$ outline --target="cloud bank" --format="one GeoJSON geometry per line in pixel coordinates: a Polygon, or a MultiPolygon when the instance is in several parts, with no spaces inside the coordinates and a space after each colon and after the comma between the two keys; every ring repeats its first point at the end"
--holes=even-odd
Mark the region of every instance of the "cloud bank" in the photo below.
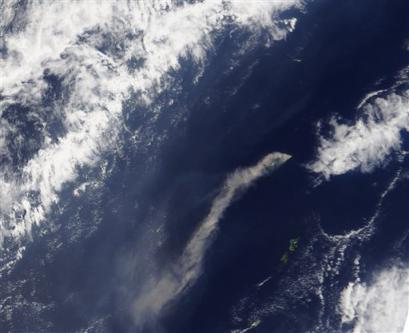
{"type": "Polygon", "coordinates": [[[409,90],[400,95],[393,93],[384,98],[377,97],[366,103],[363,108],[363,113],[352,125],[340,123],[334,117],[330,123],[332,130],[331,134],[327,137],[320,137],[316,159],[307,166],[311,171],[321,174],[327,179],[334,175],[340,175],[352,170],[358,170],[362,172],[370,172],[375,168],[383,164],[387,158],[392,152],[400,150],[402,142],[401,137],[402,131],[409,131],[409,90]]]}
{"type": "MultiPolygon", "coordinates": [[[[43,223],[52,208],[60,199],[60,192],[66,184],[75,181],[81,167],[93,167],[99,162],[104,151],[114,147],[122,119],[122,102],[128,98],[130,90],[137,91],[141,102],[148,104],[163,90],[173,88],[168,73],[180,69],[180,59],[188,57],[196,63],[198,68],[204,67],[207,55],[213,48],[214,35],[233,24],[257,33],[262,29],[269,31],[272,40],[282,39],[295,26],[276,23],[276,17],[281,11],[300,5],[300,1],[296,0],[242,2],[238,1],[207,1],[191,3],[183,3],[176,1],[91,1],[82,2],[54,1],[41,2],[29,1],[25,7],[14,1],[5,1],[0,4],[1,25],[0,44],[2,52],[0,59],[0,115],[4,116],[14,106],[25,107],[23,117],[35,116],[42,129],[41,138],[36,143],[39,147],[29,159],[17,167],[6,165],[0,169],[0,246],[7,240],[20,242],[29,234],[33,225],[43,223]],[[61,84],[61,95],[49,105],[44,105],[43,100],[52,85],[46,79],[46,75],[51,76],[61,84]],[[62,124],[63,132],[55,134],[48,118],[51,113],[62,124]],[[141,64],[130,70],[129,64],[133,61],[141,64]]],[[[0,158],[11,161],[11,138],[17,133],[12,122],[3,121],[0,131],[0,158]]],[[[23,149],[30,141],[20,138],[23,149]]]]}

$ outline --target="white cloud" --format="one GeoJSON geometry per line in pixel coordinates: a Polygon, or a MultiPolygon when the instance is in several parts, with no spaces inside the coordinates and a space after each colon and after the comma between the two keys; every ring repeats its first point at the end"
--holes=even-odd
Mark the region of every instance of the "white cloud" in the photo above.
{"type": "Polygon", "coordinates": [[[332,133],[327,137],[321,137],[316,160],[309,164],[308,168],[314,172],[322,174],[327,179],[333,175],[340,175],[352,170],[358,169],[362,172],[370,172],[375,168],[383,164],[386,158],[394,151],[398,151],[401,147],[401,131],[409,131],[409,91],[400,95],[393,93],[385,98],[375,98],[363,107],[363,114],[352,124],[343,124],[334,119],[331,120],[332,133]]]}
{"type": "Polygon", "coordinates": [[[352,333],[396,333],[400,332],[405,333],[409,332],[408,328],[409,282],[409,270],[399,267],[392,267],[381,272],[376,275],[371,283],[355,282],[348,285],[342,293],[339,306],[339,310],[342,317],[342,323],[352,325],[352,333]]]}
{"type": "Polygon", "coordinates": [[[217,231],[218,223],[231,203],[250,186],[261,177],[275,170],[288,160],[290,156],[286,154],[278,153],[272,153],[267,155],[255,165],[250,167],[236,170],[228,176],[218,194],[213,201],[208,215],[200,224],[198,228],[193,234],[182,254],[174,265],[159,278],[155,277],[149,282],[141,296],[136,299],[133,309],[133,314],[137,323],[142,323],[148,314],[154,316],[170,301],[192,285],[201,273],[203,262],[207,249],[211,244],[214,236],[217,231]]]}
{"type": "MultiPolygon", "coordinates": [[[[99,161],[102,152],[113,146],[121,118],[122,101],[127,98],[129,89],[139,91],[142,99],[147,103],[161,90],[168,88],[167,72],[180,68],[180,57],[190,56],[199,66],[205,62],[207,52],[213,48],[213,33],[222,30],[231,18],[239,25],[254,29],[258,27],[270,30],[274,41],[282,38],[294,27],[277,27],[274,16],[284,9],[297,5],[298,1],[286,1],[243,3],[234,1],[208,1],[179,5],[171,1],[121,1],[117,2],[89,0],[77,2],[63,1],[29,2],[18,29],[2,36],[2,43],[7,47],[7,56],[0,58],[0,93],[4,98],[0,103],[0,116],[10,104],[17,103],[28,106],[42,107],[41,99],[48,85],[42,76],[46,69],[60,78],[67,95],[52,111],[57,113],[67,132],[57,139],[46,136],[41,149],[17,172],[10,169],[0,171],[0,197],[1,201],[0,244],[6,238],[20,239],[30,232],[32,225],[42,223],[55,203],[59,202],[59,193],[65,184],[76,179],[79,166],[94,166],[99,161]],[[131,74],[126,65],[131,57],[144,58],[144,64],[131,74]],[[110,45],[108,50],[101,49],[107,34],[113,35],[112,42],[118,41],[117,45],[110,45]]],[[[15,18],[17,9],[2,2],[0,10],[7,25],[15,18]]],[[[6,129],[0,131],[0,154],[8,154],[5,137],[6,129]]]]}

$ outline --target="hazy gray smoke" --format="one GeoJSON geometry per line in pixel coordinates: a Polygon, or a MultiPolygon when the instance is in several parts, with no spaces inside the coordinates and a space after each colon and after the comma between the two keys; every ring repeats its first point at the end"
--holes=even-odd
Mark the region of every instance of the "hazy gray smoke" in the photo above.
{"type": "Polygon", "coordinates": [[[218,223],[231,203],[239,197],[239,195],[261,177],[268,174],[276,169],[286,162],[291,156],[281,153],[270,153],[261,159],[256,165],[246,168],[236,170],[227,177],[218,194],[212,202],[209,213],[193,234],[182,254],[173,266],[161,276],[152,278],[144,289],[145,291],[141,296],[136,299],[133,306],[133,314],[137,323],[141,323],[149,316],[154,316],[158,314],[162,308],[166,304],[192,285],[201,273],[203,262],[207,249],[211,244],[214,235],[217,231],[218,223]]]}

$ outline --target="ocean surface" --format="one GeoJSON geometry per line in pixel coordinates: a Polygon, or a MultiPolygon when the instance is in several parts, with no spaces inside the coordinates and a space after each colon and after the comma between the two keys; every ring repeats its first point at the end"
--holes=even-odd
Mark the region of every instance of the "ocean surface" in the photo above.
{"type": "Polygon", "coordinates": [[[409,333],[409,6],[408,0],[155,1],[28,1],[0,0],[0,332],[277,333],[399,333],[409,333]]]}

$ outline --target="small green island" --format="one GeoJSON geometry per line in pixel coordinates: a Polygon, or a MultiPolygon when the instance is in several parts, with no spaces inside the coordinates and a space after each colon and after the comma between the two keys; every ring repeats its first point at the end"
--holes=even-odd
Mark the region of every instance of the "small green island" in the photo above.
{"type": "Polygon", "coordinates": [[[295,252],[298,246],[299,237],[295,237],[297,238],[290,239],[289,244],[288,250],[283,254],[280,260],[282,262],[285,264],[287,264],[289,260],[291,253],[295,252]]]}

